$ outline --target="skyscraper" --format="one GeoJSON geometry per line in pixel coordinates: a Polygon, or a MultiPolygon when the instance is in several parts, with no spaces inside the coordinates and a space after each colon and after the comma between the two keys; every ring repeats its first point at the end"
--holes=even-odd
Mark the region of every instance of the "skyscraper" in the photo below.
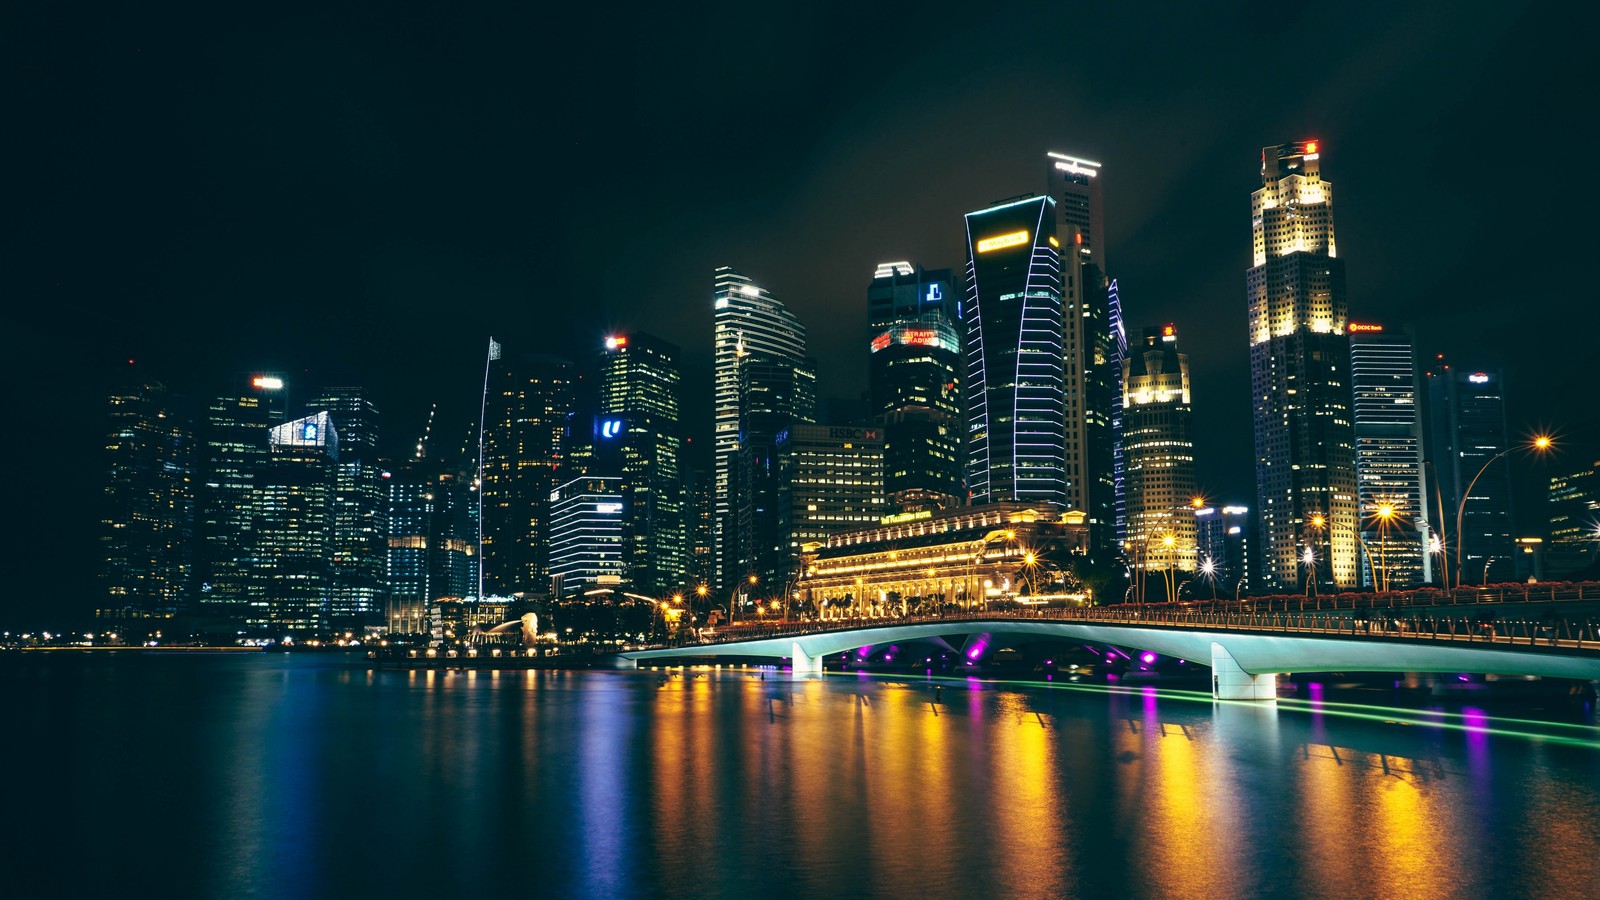
{"type": "Polygon", "coordinates": [[[884,432],[876,427],[795,424],[779,435],[778,448],[782,477],[783,500],[780,506],[781,527],[788,540],[788,557],[783,568],[758,573],[769,585],[782,578],[776,589],[796,573],[802,551],[809,545],[820,545],[830,536],[844,531],[878,525],[884,514],[884,432]]]}
{"type": "Polygon", "coordinates": [[[1348,314],[1343,260],[1336,256],[1331,185],[1321,179],[1318,141],[1300,141],[1262,149],[1262,186],[1252,194],[1253,265],[1247,276],[1261,572],[1277,588],[1293,588],[1310,577],[1348,588],[1358,583],[1357,531],[1358,525],[1349,372],[1349,343],[1344,331],[1348,314]]]}
{"type": "Polygon", "coordinates": [[[943,509],[963,502],[964,435],[961,426],[961,386],[963,366],[958,315],[949,270],[925,271],[904,261],[879,265],[868,291],[869,329],[869,402],[872,420],[882,428],[885,456],[883,488],[890,512],[943,509]]]}
{"type": "Polygon", "coordinates": [[[740,360],[738,369],[740,416],[739,446],[734,462],[734,566],[728,577],[738,583],[755,574],[762,584],[785,580],[794,562],[785,520],[786,473],[782,465],[780,442],[792,427],[814,420],[814,415],[797,415],[806,392],[814,393],[814,372],[809,362],[799,365],[751,356],[740,360]]]}
{"type": "Polygon", "coordinates": [[[204,612],[245,619],[251,599],[252,496],[258,478],[269,460],[269,428],[285,420],[288,396],[282,376],[259,374],[240,377],[231,391],[213,399],[207,407],[202,449],[201,480],[197,494],[196,530],[197,546],[195,599],[204,612]]]}
{"type": "Polygon", "coordinates": [[[550,502],[562,464],[563,441],[574,406],[574,365],[565,358],[539,354],[501,355],[490,360],[486,398],[482,479],[483,582],[485,594],[503,596],[521,593],[540,593],[549,589],[550,502]]]}
{"type": "Polygon", "coordinates": [[[1065,475],[1062,269],[1052,199],[1026,196],[967,214],[967,293],[964,305],[964,349],[966,360],[967,483],[972,505],[1009,501],[1042,501],[1060,506],[1066,503],[1065,475]]]}
{"type": "Polygon", "coordinates": [[[1443,506],[1439,518],[1448,532],[1447,567],[1452,585],[1513,579],[1514,532],[1509,458],[1499,455],[1509,447],[1502,374],[1496,370],[1478,371],[1451,367],[1440,360],[1428,373],[1428,452],[1437,474],[1443,506]]]}
{"type": "Polygon", "coordinates": [[[1126,536],[1128,556],[1136,566],[1192,572],[1196,569],[1198,548],[1194,499],[1198,498],[1189,357],[1178,351],[1176,329],[1170,324],[1160,328],[1146,328],[1142,343],[1123,364],[1124,452],[1126,467],[1126,536]]]}
{"type": "Polygon", "coordinates": [[[550,570],[554,592],[559,596],[569,596],[605,578],[620,580],[624,569],[623,552],[624,508],[621,479],[613,476],[584,475],[571,479],[557,488],[551,496],[551,519],[550,570]]]}
{"type": "Polygon", "coordinates": [[[615,470],[604,473],[620,475],[624,507],[623,559],[625,576],[635,590],[658,595],[683,586],[688,565],[687,516],[681,464],[682,446],[679,405],[680,373],[676,346],[647,334],[635,333],[608,336],[602,356],[599,379],[601,434],[596,435],[597,456],[602,445],[613,455],[615,470]]]}
{"type": "Polygon", "coordinates": [[[1055,206],[1055,233],[1060,246],[1063,313],[1064,459],[1064,494],[1067,507],[1085,512],[1091,554],[1116,550],[1117,540],[1115,420],[1122,390],[1119,384],[1127,343],[1122,331],[1120,299],[1105,269],[1103,194],[1100,163],[1053,152],[1047,154],[1049,195],[1055,206]]]}
{"type": "Polygon", "coordinates": [[[334,624],[332,604],[335,501],[339,453],[337,432],[327,412],[321,412],[272,427],[268,432],[269,460],[259,472],[251,491],[251,580],[246,625],[258,629],[319,632],[334,624]]]}
{"type": "Polygon", "coordinates": [[[749,278],[730,267],[719,267],[714,274],[714,442],[713,577],[720,587],[744,576],[734,570],[738,567],[737,499],[735,495],[738,481],[734,470],[741,445],[741,365],[757,361],[802,370],[795,377],[786,412],[798,421],[814,421],[817,405],[814,368],[806,360],[806,332],[796,316],[783,304],[749,278]]]}
{"type": "Polygon", "coordinates": [[[1423,467],[1422,423],[1412,336],[1403,331],[1387,330],[1380,324],[1348,323],[1350,348],[1356,469],[1362,538],[1367,563],[1362,570],[1363,583],[1374,587],[1407,588],[1432,580],[1423,467]]]}
{"type": "Polygon", "coordinates": [[[378,621],[386,606],[387,501],[377,454],[379,412],[365,391],[357,386],[328,387],[314,395],[306,404],[307,413],[327,412],[338,437],[338,457],[335,467],[335,488],[331,528],[331,617],[336,624],[357,625],[378,621]]]}
{"type": "Polygon", "coordinates": [[[106,445],[107,464],[99,536],[101,563],[98,614],[106,617],[170,615],[188,602],[191,583],[196,448],[192,418],[181,398],[175,398],[161,383],[147,382],[120,387],[110,395],[106,445]]]}

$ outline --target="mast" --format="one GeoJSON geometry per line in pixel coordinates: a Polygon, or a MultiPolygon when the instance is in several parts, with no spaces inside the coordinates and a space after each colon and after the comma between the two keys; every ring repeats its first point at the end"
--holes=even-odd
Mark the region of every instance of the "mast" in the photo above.
{"type": "Polygon", "coordinates": [[[478,425],[478,441],[477,474],[475,480],[475,489],[477,497],[477,598],[480,603],[483,599],[485,558],[483,552],[483,473],[485,450],[485,433],[486,411],[490,372],[492,362],[500,358],[501,346],[490,336],[484,371],[483,391],[480,402],[480,413],[478,425]]]}

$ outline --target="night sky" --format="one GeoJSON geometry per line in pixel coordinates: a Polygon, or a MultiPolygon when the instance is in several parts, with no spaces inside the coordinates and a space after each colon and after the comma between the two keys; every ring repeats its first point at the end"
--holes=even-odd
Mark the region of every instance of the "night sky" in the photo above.
{"type": "MultiPolygon", "coordinates": [[[[695,421],[709,423],[712,268],[732,264],[770,289],[806,322],[826,395],[853,396],[865,387],[864,294],[876,262],[896,259],[961,267],[964,211],[1044,186],[1047,149],[1103,161],[1109,274],[1119,279],[1129,329],[1172,320],[1193,363],[1202,485],[1217,499],[1253,502],[1244,283],[1250,261],[1249,204],[1264,144],[1320,139],[1355,318],[1416,327],[1420,349],[1474,368],[1504,366],[1511,384],[1513,428],[1553,425],[1569,436],[1561,468],[1590,460],[1598,445],[1588,386],[1596,312],[1586,138],[1593,111],[1592,9],[1520,4],[1063,4],[926,3],[868,12],[857,3],[777,5],[392,4],[299,11],[286,6],[29,3],[0,10],[0,68],[4,82],[6,375],[13,412],[8,474],[21,493],[0,620],[45,599],[76,610],[90,594],[105,392],[129,367],[197,396],[217,390],[233,372],[280,369],[303,391],[323,382],[369,385],[384,414],[384,443],[397,455],[415,441],[431,402],[440,404],[440,433],[464,437],[475,412],[487,336],[516,348],[588,356],[612,327],[652,331],[683,346],[695,421]]],[[[1520,463],[1526,496],[1547,471],[1520,463]]]]}

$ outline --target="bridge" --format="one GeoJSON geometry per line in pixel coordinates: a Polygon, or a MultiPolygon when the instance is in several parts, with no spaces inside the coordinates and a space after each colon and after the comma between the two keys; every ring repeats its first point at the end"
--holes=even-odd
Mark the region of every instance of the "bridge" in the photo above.
{"type": "Polygon", "coordinates": [[[1173,609],[1162,606],[1064,607],[866,620],[774,622],[737,626],[702,635],[699,643],[631,650],[619,655],[630,664],[661,659],[705,658],[788,659],[797,678],[822,674],[824,657],[866,646],[968,635],[968,658],[977,659],[996,636],[1024,636],[1126,647],[1211,665],[1214,697],[1227,700],[1274,700],[1279,672],[1377,672],[1478,673],[1600,680],[1600,621],[1567,618],[1564,604],[1548,603],[1526,620],[1488,621],[1430,611],[1399,616],[1393,610],[1283,611],[1173,609]]]}

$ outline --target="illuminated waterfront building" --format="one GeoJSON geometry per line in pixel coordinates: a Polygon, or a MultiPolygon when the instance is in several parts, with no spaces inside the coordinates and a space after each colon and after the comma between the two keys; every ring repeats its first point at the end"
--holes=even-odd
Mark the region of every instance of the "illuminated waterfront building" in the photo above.
{"type": "Polygon", "coordinates": [[[1441,518],[1449,536],[1448,570],[1460,573],[1463,584],[1513,580],[1514,576],[1514,533],[1509,455],[1494,459],[1509,447],[1502,373],[1496,370],[1456,369],[1439,359],[1428,373],[1428,452],[1437,474],[1443,506],[1441,518]],[[1458,511],[1461,524],[1457,535],[1458,511]]]}
{"type": "Polygon", "coordinates": [[[1066,504],[1065,476],[1062,271],[1052,199],[1028,196],[967,214],[967,291],[964,307],[965,398],[967,437],[967,485],[974,506],[1006,501],[1066,504]]]}
{"type": "Polygon", "coordinates": [[[1252,193],[1253,264],[1247,275],[1260,563],[1263,576],[1279,589],[1296,589],[1307,577],[1349,588],[1359,584],[1356,530],[1358,525],[1348,341],[1345,332],[1348,311],[1343,260],[1336,255],[1332,185],[1320,178],[1320,144],[1303,140],[1262,149],[1262,186],[1252,193]]]}
{"type": "Polygon", "coordinates": [[[620,581],[624,568],[623,554],[624,508],[621,479],[614,476],[585,475],[570,480],[558,487],[551,495],[551,524],[550,569],[553,596],[570,596],[604,580],[620,581]]]}
{"type": "Polygon", "coordinates": [[[884,443],[884,495],[891,512],[947,508],[963,502],[962,361],[958,312],[949,270],[928,272],[904,262],[880,264],[868,292],[869,324],[869,403],[872,420],[882,428],[884,443]]]}
{"type": "Polygon", "coordinates": [[[1086,511],[1091,553],[1113,552],[1117,549],[1116,419],[1122,391],[1119,383],[1127,344],[1122,325],[1119,296],[1105,269],[1101,163],[1053,152],[1047,154],[1049,194],[1055,205],[1055,235],[1059,241],[1063,319],[1062,346],[1064,405],[1063,470],[1065,506],[1086,511]]]}
{"type": "Polygon", "coordinates": [[[597,457],[603,447],[612,465],[604,473],[620,475],[625,514],[622,552],[625,577],[636,591],[661,595],[682,586],[688,566],[687,517],[682,470],[682,442],[679,407],[680,371],[677,364],[678,348],[649,334],[618,334],[607,337],[599,366],[600,424],[594,437],[597,457]]]}
{"type": "Polygon", "coordinates": [[[202,612],[241,619],[246,618],[251,600],[251,536],[252,496],[258,477],[269,460],[269,428],[287,419],[287,390],[283,377],[271,374],[241,375],[230,392],[214,398],[207,406],[202,448],[201,479],[196,495],[196,521],[195,598],[202,612]]]}
{"type": "Polygon", "coordinates": [[[1549,539],[1546,543],[1544,561],[1547,574],[1553,579],[1592,578],[1600,574],[1596,569],[1596,560],[1600,558],[1600,460],[1579,469],[1551,477],[1548,491],[1549,539]]]}
{"type": "Polygon", "coordinates": [[[1087,536],[1081,513],[1060,514],[1054,505],[1008,502],[936,511],[921,511],[887,516],[877,525],[834,534],[802,557],[801,600],[823,618],[890,614],[918,609],[924,613],[948,606],[967,608],[1024,597],[1032,601],[1047,597],[1093,602],[1066,579],[1066,561],[1087,549],[1087,536]]]}
{"type": "Polygon", "coordinates": [[[1363,585],[1401,589],[1432,581],[1432,561],[1428,552],[1430,529],[1426,518],[1426,484],[1423,471],[1422,406],[1418,398],[1418,377],[1412,337],[1406,332],[1386,329],[1380,324],[1348,322],[1350,349],[1356,472],[1366,564],[1362,570],[1363,585]]]}
{"type": "Polygon", "coordinates": [[[760,485],[775,470],[774,441],[778,432],[793,422],[810,422],[816,419],[817,399],[814,367],[806,358],[806,331],[796,316],[782,303],[748,277],[729,267],[718,267],[714,275],[713,312],[714,317],[713,554],[713,584],[723,586],[744,578],[742,569],[752,553],[749,543],[783,552],[775,525],[758,538],[741,528],[739,518],[774,513],[775,492],[760,498],[739,499],[741,480],[760,485]],[[764,397],[762,406],[745,411],[740,404],[745,397],[764,397]],[[742,477],[736,470],[742,453],[755,453],[746,471],[742,477]],[[763,369],[754,375],[744,372],[752,365],[763,369]],[[787,380],[777,370],[790,369],[787,380]]]}
{"type": "Polygon", "coordinates": [[[110,618],[169,616],[187,604],[191,587],[196,448],[192,417],[181,398],[174,397],[162,383],[147,382],[128,385],[109,394],[106,439],[106,479],[101,508],[99,542],[101,567],[97,615],[110,618]]]}
{"type": "Polygon", "coordinates": [[[1154,569],[1170,568],[1186,572],[1196,570],[1198,549],[1194,500],[1198,497],[1189,357],[1178,350],[1175,326],[1170,325],[1145,329],[1142,343],[1123,364],[1124,454],[1126,465],[1126,552],[1132,565],[1154,569]]]}
{"type": "Polygon", "coordinates": [[[884,431],[876,427],[795,424],[783,432],[777,440],[783,496],[780,508],[782,529],[788,539],[788,557],[784,571],[757,573],[772,579],[781,575],[786,583],[792,577],[804,547],[822,544],[832,534],[877,524],[885,512],[883,468],[885,456],[884,431]]]}
{"type": "Polygon", "coordinates": [[[377,452],[379,413],[368,395],[359,387],[329,387],[315,394],[306,404],[307,413],[327,412],[339,439],[331,529],[331,617],[336,625],[356,626],[378,621],[386,607],[387,502],[377,452]]]}
{"type": "Polygon", "coordinates": [[[550,583],[551,495],[563,466],[563,442],[574,407],[574,366],[568,359],[540,354],[500,354],[490,360],[485,404],[482,488],[483,573],[484,594],[505,596],[546,590],[550,583]]]}
{"type": "Polygon", "coordinates": [[[328,412],[322,412],[275,426],[268,431],[269,461],[259,473],[251,493],[251,583],[246,625],[255,630],[321,632],[333,625],[333,566],[335,503],[339,454],[337,433],[328,412]]]}

